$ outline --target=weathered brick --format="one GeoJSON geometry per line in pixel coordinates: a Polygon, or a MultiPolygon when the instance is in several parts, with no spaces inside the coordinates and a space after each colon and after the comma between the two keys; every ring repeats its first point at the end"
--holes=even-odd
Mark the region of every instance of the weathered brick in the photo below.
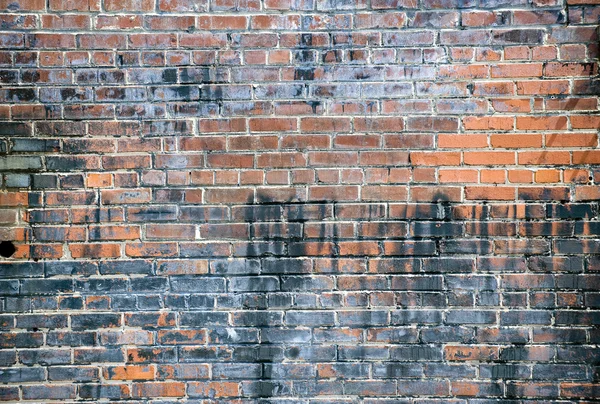
{"type": "Polygon", "coordinates": [[[0,84],[0,172],[0,224],[0,330],[1,398],[11,401],[201,400],[366,402],[497,402],[593,400],[598,393],[592,381],[597,360],[598,257],[598,151],[597,15],[593,0],[546,1],[504,0],[324,0],[161,0],[155,4],[148,0],[21,0],[0,2],[0,84]]]}
{"type": "Polygon", "coordinates": [[[74,330],[99,329],[102,328],[119,327],[121,324],[121,314],[77,314],[71,316],[71,325],[74,330]]]}

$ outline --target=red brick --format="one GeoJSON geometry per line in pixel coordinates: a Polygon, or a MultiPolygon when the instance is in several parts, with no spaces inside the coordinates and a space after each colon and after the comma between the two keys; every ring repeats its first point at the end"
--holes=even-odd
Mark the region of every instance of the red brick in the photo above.
{"type": "Polygon", "coordinates": [[[509,112],[513,113],[522,112],[531,112],[531,101],[528,99],[493,99],[492,102],[493,109],[498,112],[509,112]]]}
{"type": "Polygon", "coordinates": [[[358,199],[358,192],[359,190],[357,186],[314,186],[309,188],[309,200],[317,201],[321,200],[332,201],[330,200],[349,201],[354,201],[358,199]]]}
{"type": "Polygon", "coordinates": [[[237,136],[228,138],[228,144],[229,150],[269,150],[278,148],[279,139],[277,136],[267,135],[262,136],[260,135],[253,135],[249,136],[237,136]]]}
{"type": "Polygon", "coordinates": [[[522,130],[562,130],[567,129],[567,118],[564,116],[554,116],[532,117],[522,117],[520,116],[516,118],[516,125],[517,129],[522,130]]]}
{"type": "Polygon", "coordinates": [[[515,200],[516,194],[514,187],[488,187],[467,186],[465,189],[465,195],[466,199],[471,200],[515,200]]]}
{"type": "Polygon", "coordinates": [[[580,169],[568,169],[563,172],[563,179],[565,183],[587,183],[589,180],[589,171],[580,169]]]}
{"type": "Polygon", "coordinates": [[[489,75],[489,67],[485,65],[443,65],[440,66],[439,75],[442,78],[465,79],[476,79],[487,78],[489,75]]]}
{"type": "Polygon", "coordinates": [[[539,170],[535,172],[535,182],[540,183],[555,183],[560,182],[560,170],[539,170]]]}
{"type": "Polygon", "coordinates": [[[467,165],[511,165],[515,164],[515,153],[507,151],[508,152],[500,151],[478,151],[476,152],[464,152],[463,155],[464,163],[467,165]]]}
{"type": "Polygon", "coordinates": [[[574,115],[570,117],[572,127],[575,129],[600,129],[600,117],[593,115],[574,115]]]}
{"type": "Polygon", "coordinates": [[[71,30],[70,29],[84,30],[90,28],[90,19],[85,15],[76,15],[71,14],[67,15],[43,15],[41,19],[42,24],[42,28],[71,30]]]}
{"type": "Polygon", "coordinates": [[[404,186],[380,185],[376,186],[363,186],[362,191],[362,200],[367,201],[403,201],[407,200],[408,194],[408,189],[404,186]]]}
{"type": "Polygon", "coordinates": [[[249,127],[250,131],[255,132],[283,132],[296,131],[297,127],[296,119],[280,118],[251,118],[249,121],[249,127]]]}
{"type": "Polygon", "coordinates": [[[465,345],[459,346],[449,345],[444,348],[444,354],[445,358],[451,361],[482,361],[499,360],[499,348],[496,346],[487,346],[483,345],[479,346],[471,346],[465,345]]]}
{"type": "Polygon", "coordinates": [[[442,166],[455,166],[460,165],[461,159],[461,152],[410,152],[410,163],[413,165],[442,166]]]}
{"type": "Polygon", "coordinates": [[[376,118],[355,118],[354,123],[354,130],[361,132],[400,132],[404,130],[404,122],[403,118],[387,117],[380,117],[376,118]]]}
{"type": "Polygon", "coordinates": [[[510,117],[465,117],[462,121],[464,126],[466,130],[488,130],[501,131],[512,130],[514,125],[514,118],[510,117]]]}
{"type": "Polygon", "coordinates": [[[542,134],[492,134],[490,137],[490,142],[492,147],[497,148],[508,148],[512,149],[527,148],[538,148],[542,147],[542,134]]]}
{"type": "MultiPolygon", "coordinates": [[[[43,11],[46,5],[44,1],[36,0],[24,0],[19,2],[19,10],[24,11],[43,11]]],[[[0,3],[3,10],[8,8],[9,2],[0,3]]],[[[51,4],[55,6],[62,2],[52,1],[51,4]]],[[[51,9],[57,9],[53,8],[51,5],[51,9]]]]}
{"type": "Polygon", "coordinates": [[[117,244],[112,244],[97,243],[93,244],[70,244],[69,249],[73,258],[115,258],[121,256],[120,250],[120,246],[117,244]]]}
{"type": "Polygon", "coordinates": [[[439,179],[440,183],[478,183],[479,174],[476,170],[460,169],[439,169],[439,179]]]}
{"type": "Polygon", "coordinates": [[[457,187],[446,186],[434,187],[436,188],[421,186],[412,186],[410,190],[411,196],[411,201],[420,202],[434,202],[447,201],[458,202],[462,201],[462,196],[461,189],[457,187]]]}
{"type": "Polygon", "coordinates": [[[181,397],[185,396],[186,385],[181,382],[150,382],[146,383],[132,383],[132,396],[137,398],[148,397],[181,397]]]}
{"type": "Polygon", "coordinates": [[[523,64],[525,63],[517,63],[513,64],[499,64],[492,66],[491,71],[491,78],[515,78],[524,77],[528,78],[535,77],[542,77],[543,64],[539,63],[523,64]]]}
{"type": "Polygon", "coordinates": [[[338,132],[349,132],[351,128],[351,123],[350,119],[346,118],[336,118],[321,117],[317,118],[302,118],[300,126],[301,131],[305,133],[338,132]]]}
{"type": "Polygon", "coordinates": [[[177,247],[176,243],[166,243],[144,242],[138,243],[127,243],[125,246],[125,254],[130,257],[162,257],[177,256],[177,247]]]}
{"type": "Polygon", "coordinates": [[[338,243],[340,254],[344,256],[377,256],[380,254],[380,250],[379,246],[377,242],[367,241],[349,241],[347,242],[340,242],[338,243]]]}
{"type": "Polygon", "coordinates": [[[571,157],[569,152],[557,151],[543,151],[539,152],[535,151],[529,152],[518,152],[518,164],[535,165],[567,165],[570,163],[571,157]]]}
{"type": "Polygon", "coordinates": [[[462,149],[468,144],[470,148],[484,148],[488,147],[488,135],[484,134],[438,134],[438,148],[457,148],[462,149]]]}
{"type": "Polygon", "coordinates": [[[230,189],[226,188],[212,189],[206,189],[205,199],[207,203],[247,203],[253,201],[253,191],[250,189],[236,188],[230,189]]]}
{"type": "Polygon", "coordinates": [[[196,230],[195,225],[173,224],[147,224],[146,227],[146,236],[151,239],[182,239],[187,240],[195,238],[196,230]]]}
{"type": "Polygon", "coordinates": [[[309,161],[310,165],[315,167],[326,166],[330,166],[337,167],[345,165],[353,166],[358,164],[358,153],[354,152],[335,152],[332,151],[328,152],[309,152],[309,161]]]}
{"type": "Polygon", "coordinates": [[[508,170],[508,181],[511,183],[532,183],[533,181],[533,172],[530,170],[508,170]]]}
{"type": "Polygon", "coordinates": [[[233,118],[229,119],[199,119],[199,129],[201,133],[221,133],[242,132],[246,132],[246,120],[241,118],[233,118]]]}
{"type": "Polygon", "coordinates": [[[534,81],[531,80],[527,81],[523,81],[517,82],[517,95],[561,95],[569,93],[569,82],[565,80],[552,80],[534,81]]]}
{"type": "Polygon", "coordinates": [[[104,204],[128,204],[145,203],[151,201],[151,194],[149,189],[134,189],[130,190],[123,189],[119,190],[101,190],[101,199],[104,204]]]}
{"type": "Polygon", "coordinates": [[[120,226],[112,225],[110,226],[90,226],[90,239],[95,240],[130,240],[139,239],[141,234],[139,226],[120,226]]]}
{"type": "Polygon", "coordinates": [[[361,166],[370,166],[391,165],[395,166],[402,165],[408,165],[409,161],[409,153],[402,151],[362,151],[359,156],[360,161],[359,162],[361,166]]]}

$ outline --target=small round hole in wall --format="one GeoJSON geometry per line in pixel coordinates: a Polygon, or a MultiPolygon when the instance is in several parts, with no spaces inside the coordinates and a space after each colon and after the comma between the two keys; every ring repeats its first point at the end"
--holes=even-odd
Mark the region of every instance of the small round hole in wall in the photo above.
{"type": "Polygon", "coordinates": [[[0,242],[0,256],[6,258],[10,257],[16,252],[16,248],[14,244],[12,242],[8,241],[4,241],[0,242]]]}

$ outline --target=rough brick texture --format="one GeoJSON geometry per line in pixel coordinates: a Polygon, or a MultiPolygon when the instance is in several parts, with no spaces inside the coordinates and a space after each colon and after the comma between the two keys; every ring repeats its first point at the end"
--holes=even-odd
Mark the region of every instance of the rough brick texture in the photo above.
{"type": "Polygon", "coordinates": [[[573,403],[599,401],[600,315],[600,166],[598,96],[599,0],[0,0],[0,236],[4,257],[0,263],[0,401],[65,402],[324,403],[398,404],[573,403]]]}

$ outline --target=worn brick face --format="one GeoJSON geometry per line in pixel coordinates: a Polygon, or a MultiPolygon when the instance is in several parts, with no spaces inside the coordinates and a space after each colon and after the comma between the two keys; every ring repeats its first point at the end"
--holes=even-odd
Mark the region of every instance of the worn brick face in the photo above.
{"type": "Polygon", "coordinates": [[[108,402],[454,404],[597,402],[600,398],[598,363],[600,334],[600,152],[598,0],[316,0],[0,0],[0,402],[108,402]]]}

